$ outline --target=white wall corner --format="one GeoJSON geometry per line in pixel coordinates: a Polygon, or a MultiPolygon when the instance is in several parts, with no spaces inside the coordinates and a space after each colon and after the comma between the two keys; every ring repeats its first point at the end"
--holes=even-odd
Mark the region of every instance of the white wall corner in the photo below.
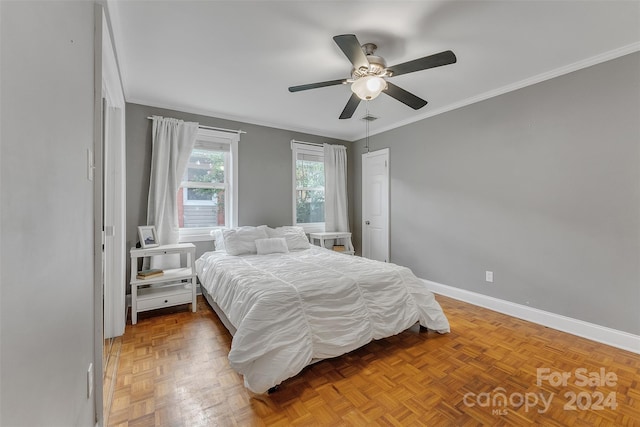
{"type": "Polygon", "coordinates": [[[511,302],[427,280],[422,279],[428,288],[435,293],[495,311],[581,337],[635,353],[640,355],[640,336],[595,324],[557,314],[511,302]]]}

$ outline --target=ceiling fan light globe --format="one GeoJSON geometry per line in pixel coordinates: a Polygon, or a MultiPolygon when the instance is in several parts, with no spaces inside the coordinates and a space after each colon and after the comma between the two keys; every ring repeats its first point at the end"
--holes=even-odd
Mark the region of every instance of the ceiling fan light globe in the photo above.
{"type": "Polygon", "coordinates": [[[351,88],[352,92],[356,94],[360,99],[365,100],[371,100],[376,98],[387,86],[386,82],[383,78],[376,76],[366,76],[360,78],[351,84],[351,88]]]}
{"type": "Polygon", "coordinates": [[[367,79],[366,84],[367,89],[372,92],[377,92],[381,90],[382,84],[378,78],[369,78],[371,79],[367,79]]]}

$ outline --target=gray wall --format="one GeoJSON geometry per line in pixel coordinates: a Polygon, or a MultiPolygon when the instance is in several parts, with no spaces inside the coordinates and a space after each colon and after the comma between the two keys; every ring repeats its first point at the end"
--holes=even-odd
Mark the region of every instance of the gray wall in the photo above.
{"type": "MultiPolygon", "coordinates": [[[[152,123],[147,117],[158,115],[196,122],[205,125],[230,129],[240,129],[248,133],[242,134],[238,145],[239,167],[238,185],[239,197],[238,206],[239,212],[238,219],[239,225],[257,225],[266,224],[273,227],[292,224],[292,153],[289,142],[293,139],[320,143],[324,142],[346,145],[351,160],[350,143],[322,137],[285,130],[170,110],[135,104],[126,104],[126,128],[127,146],[126,150],[127,198],[127,243],[129,247],[137,243],[137,226],[146,224],[147,203],[151,157],[151,135],[152,123]]],[[[212,248],[212,244],[207,242],[197,244],[197,255],[212,248]]],[[[349,191],[353,192],[353,182],[349,180],[349,191]]]]}
{"type": "MultiPolygon", "coordinates": [[[[93,149],[94,97],[94,4],[90,2],[0,2],[1,80],[0,208],[0,303],[0,426],[94,426],[94,398],[87,398],[87,370],[94,357],[94,333],[93,183],[87,179],[87,149],[93,149]]],[[[95,367],[95,386],[101,385],[100,367],[95,367]]]]}
{"type": "MultiPolygon", "coordinates": [[[[421,278],[640,335],[640,112],[640,53],[626,56],[371,137],[371,150],[390,147],[391,239],[391,261],[410,267],[421,278]],[[494,284],[484,283],[486,269],[494,272],[494,284]]],[[[353,196],[355,239],[360,244],[361,226],[361,158],[364,142],[359,140],[352,147],[354,190],[353,196]]]]}

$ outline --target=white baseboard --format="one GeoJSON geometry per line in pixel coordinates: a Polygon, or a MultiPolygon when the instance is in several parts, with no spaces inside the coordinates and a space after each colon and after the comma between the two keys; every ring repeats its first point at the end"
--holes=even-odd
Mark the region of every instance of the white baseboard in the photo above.
{"type": "Polygon", "coordinates": [[[635,353],[640,354],[640,336],[591,323],[545,311],[500,299],[422,279],[427,286],[432,292],[515,317],[575,335],[635,353]]]}

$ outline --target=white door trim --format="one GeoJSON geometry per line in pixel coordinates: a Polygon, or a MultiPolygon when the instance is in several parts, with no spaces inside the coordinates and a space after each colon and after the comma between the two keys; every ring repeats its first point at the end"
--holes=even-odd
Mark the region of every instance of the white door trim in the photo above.
{"type": "Polygon", "coordinates": [[[94,361],[87,374],[88,398],[93,393],[95,426],[101,426],[104,420],[103,367],[104,338],[123,335],[126,321],[125,290],[125,271],[124,264],[126,259],[125,236],[126,215],[125,204],[125,104],[120,77],[105,12],[103,6],[96,3],[94,10],[95,25],[94,50],[94,136],[93,153],[89,153],[89,176],[94,182],[94,317],[94,361]]]}
{"type": "Polygon", "coordinates": [[[106,101],[105,121],[103,125],[104,147],[104,211],[105,273],[105,309],[104,318],[105,338],[115,337],[124,334],[126,319],[125,292],[125,262],[127,258],[126,245],[126,213],[125,198],[126,190],[125,163],[125,101],[114,51],[105,17],[103,14],[102,59],[102,79],[103,95],[106,101]]]}

